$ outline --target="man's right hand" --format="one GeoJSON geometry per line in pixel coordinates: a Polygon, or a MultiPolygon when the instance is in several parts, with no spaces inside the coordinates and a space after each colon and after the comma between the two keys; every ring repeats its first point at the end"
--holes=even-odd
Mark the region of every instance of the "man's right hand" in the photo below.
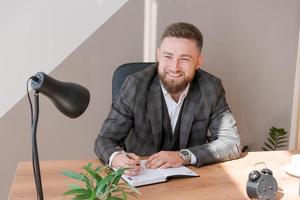
{"type": "Polygon", "coordinates": [[[123,167],[130,168],[123,173],[126,175],[131,176],[138,175],[140,172],[141,170],[140,159],[141,161],[140,157],[133,153],[120,153],[116,155],[115,155],[112,161],[112,167],[117,168],[123,167]]]}

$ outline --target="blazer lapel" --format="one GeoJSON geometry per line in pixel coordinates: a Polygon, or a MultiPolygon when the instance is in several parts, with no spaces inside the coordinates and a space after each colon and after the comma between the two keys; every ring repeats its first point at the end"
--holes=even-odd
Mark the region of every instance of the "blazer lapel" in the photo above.
{"type": "Polygon", "coordinates": [[[154,79],[152,84],[150,85],[149,90],[147,97],[147,105],[153,134],[156,151],[159,151],[161,146],[162,134],[162,100],[160,82],[158,77],[157,75],[154,79]]]}
{"type": "Polygon", "coordinates": [[[191,83],[187,96],[186,96],[181,119],[180,132],[180,141],[179,148],[182,149],[186,148],[188,141],[191,129],[192,124],[197,110],[198,110],[198,107],[201,95],[200,90],[198,86],[198,82],[195,80],[196,76],[195,78],[191,83]]]}

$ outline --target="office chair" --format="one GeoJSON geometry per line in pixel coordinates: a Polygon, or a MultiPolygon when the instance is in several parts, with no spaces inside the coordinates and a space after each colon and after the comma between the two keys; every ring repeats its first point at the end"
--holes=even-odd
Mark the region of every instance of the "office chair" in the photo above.
{"type": "Polygon", "coordinates": [[[134,63],[127,63],[120,66],[114,71],[112,82],[112,100],[114,103],[115,98],[119,91],[121,87],[127,76],[136,72],[140,71],[153,64],[155,63],[153,62],[138,62],[134,63]]]}

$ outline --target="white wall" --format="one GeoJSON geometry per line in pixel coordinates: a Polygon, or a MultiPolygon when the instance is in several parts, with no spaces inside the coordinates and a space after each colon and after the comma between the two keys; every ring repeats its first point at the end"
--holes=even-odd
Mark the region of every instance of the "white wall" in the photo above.
{"type": "Polygon", "coordinates": [[[39,71],[50,72],[70,54],[75,49],[85,40],[115,12],[128,0],[35,0],[28,0],[24,1],[20,0],[2,0],[0,3],[0,118],[24,96],[26,81],[29,77],[39,71]]]}
{"type": "Polygon", "coordinates": [[[293,150],[296,149],[300,148],[299,144],[300,134],[299,135],[300,125],[300,79],[300,28],[299,31],[297,56],[297,60],[295,76],[294,87],[293,102],[293,106],[291,124],[291,132],[289,140],[289,149],[293,150]]]}

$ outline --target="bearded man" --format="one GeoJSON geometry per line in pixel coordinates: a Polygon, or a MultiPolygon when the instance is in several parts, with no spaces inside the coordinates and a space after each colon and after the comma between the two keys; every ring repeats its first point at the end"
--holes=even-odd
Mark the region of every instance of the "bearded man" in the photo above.
{"type": "Polygon", "coordinates": [[[112,105],[112,108],[95,142],[95,154],[103,161],[116,168],[126,166],[131,168],[126,171],[127,175],[137,175],[140,171],[140,156],[149,156],[146,163],[146,168],[163,168],[176,167],[184,165],[194,165],[198,167],[205,165],[228,160],[238,158],[241,151],[240,139],[235,121],[225,98],[225,93],[220,79],[200,69],[203,59],[201,52],[203,43],[202,34],[194,25],[186,23],[175,23],[168,26],[161,37],[161,44],[157,51],[157,63],[143,70],[128,76],[112,105]]]}

